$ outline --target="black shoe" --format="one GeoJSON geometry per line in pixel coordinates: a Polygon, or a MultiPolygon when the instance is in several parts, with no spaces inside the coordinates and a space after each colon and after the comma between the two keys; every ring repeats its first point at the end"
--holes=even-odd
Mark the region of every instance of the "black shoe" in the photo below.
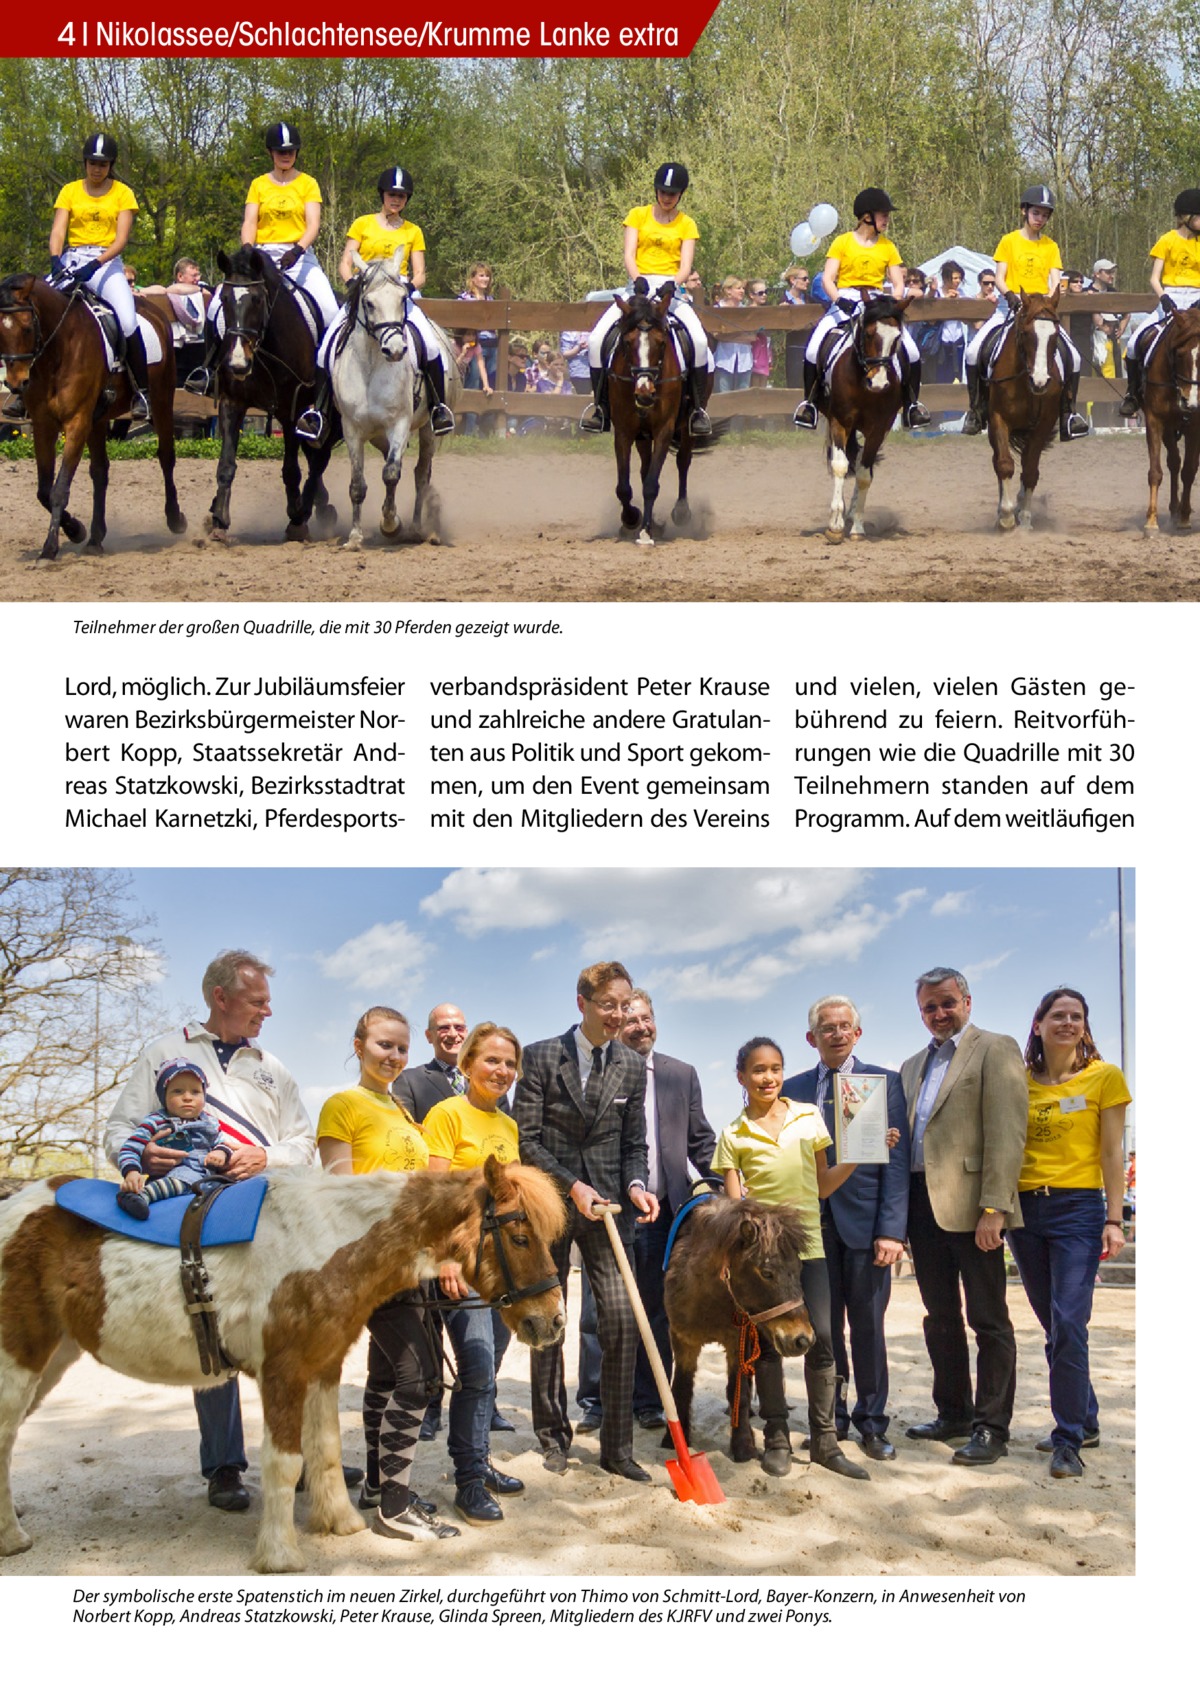
{"type": "Polygon", "coordinates": [[[575,1425],[576,1434],[589,1434],[599,1432],[602,1426],[602,1416],[587,1414],[575,1425]]]}
{"type": "Polygon", "coordinates": [[[648,1409],[635,1413],[635,1420],[641,1428],[649,1430],[656,1430],[665,1426],[664,1412],[660,1409],[648,1409]]]}
{"type": "Polygon", "coordinates": [[[298,419],[295,427],[296,435],[304,441],[319,444],[325,435],[326,425],[323,412],[314,406],[305,410],[298,419]]]}
{"type": "Polygon", "coordinates": [[[1077,412],[1071,412],[1063,417],[1060,423],[1060,441],[1068,442],[1088,436],[1091,429],[1088,420],[1077,412]]]}
{"type": "Polygon", "coordinates": [[[980,435],[983,430],[983,420],[978,410],[972,407],[964,415],[961,427],[961,435],[967,436],[980,435]]]}
{"type": "MultiPolygon", "coordinates": [[[[1084,1430],[1080,1448],[1085,1449],[1098,1448],[1100,1444],[1100,1430],[1091,1431],[1084,1430]]],[[[1038,1452],[1049,1453],[1054,1453],[1059,1446],[1054,1441],[1053,1436],[1049,1436],[1036,1443],[1035,1447],[1038,1452]]]]}
{"type": "Polygon", "coordinates": [[[425,1442],[432,1441],[441,1429],[441,1416],[438,1412],[431,1418],[428,1414],[423,1418],[419,1432],[419,1440],[425,1442]]]}
{"type": "Polygon", "coordinates": [[[938,1419],[908,1427],[905,1434],[911,1440],[946,1442],[972,1438],[973,1430],[970,1420],[958,1421],[946,1420],[939,1417],[938,1419]]]}
{"type": "Polygon", "coordinates": [[[557,1475],[565,1474],[567,1470],[568,1460],[566,1451],[556,1446],[546,1449],[543,1453],[543,1465],[546,1470],[557,1475]]]}
{"type": "Polygon", "coordinates": [[[148,421],[150,417],[150,411],[148,399],[144,391],[140,389],[134,388],[129,414],[132,420],[140,422],[148,421]]]}
{"type": "Polygon", "coordinates": [[[918,401],[913,401],[906,406],[905,413],[905,424],[910,429],[916,429],[930,426],[932,422],[932,416],[924,405],[918,401]]]}
{"type": "Polygon", "coordinates": [[[245,1486],[239,1469],[227,1466],[216,1470],[208,1480],[208,1500],[210,1505],[222,1511],[237,1512],[248,1510],[251,1496],[245,1486]]]}
{"type": "Polygon", "coordinates": [[[689,428],[691,436],[695,439],[703,439],[710,438],[713,433],[712,421],[706,410],[699,407],[693,407],[689,420],[689,428]]]}
{"type": "Polygon", "coordinates": [[[524,1482],[518,1478],[501,1471],[489,1460],[484,1476],[483,1483],[486,1489],[494,1495],[514,1495],[523,1492],[525,1488],[524,1482]]]}
{"type": "Polygon", "coordinates": [[[455,1508],[470,1524],[492,1524],[503,1520],[503,1511],[487,1488],[484,1480],[472,1480],[458,1489],[454,1504],[455,1508]]]}
{"type": "Polygon", "coordinates": [[[979,1426],[974,1429],[970,1440],[952,1454],[952,1460],[955,1464],[978,1465],[993,1464],[1008,1453],[1007,1444],[997,1431],[987,1426],[979,1426]]]}
{"type": "Polygon", "coordinates": [[[498,1411],[494,1409],[489,1425],[490,1432],[507,1432],[511,1433],[516,1431],[516,1426],[498,1411]]]}
{"type": "Polygon", "coordinates": [[[16,391],[10,394],[9,399],[0,410],[0,415],[5,419],[15,421],[24,421],[28,419],[22,395],[16,391]]]}
{"type": "Polygon", "coordinates": [[[200,366],[192,371],[183,382],[183,389],[193,395],[204,396],[208,394],[212,387],[214,375],[212,369],[206,366],[200,366]]]}
{"type": "Polygon", "coordinates": [[[785,1438],[765,1442],[764,1450],[761,1459],[762,1470],[771,1477],[786,1477],[791,1471],[793,1457],[790,1442],[785,1438]]]}
{"type": "Polygon", "coordinates": [[[652,1483],[651,1475],[632,1458],[615,1461],[607,1461],[602,1458],[600,1464],[603,1470],[612,1475],[621,1477],[635,1483],[652,1483]]]}
{"type": "MultiPolygon", "coordinates": [[[[1141,398],[1128,393],[1122,400],[1118,408],[1119,415],[1126,419],[1134,419],[1141,410],[1142,406],[1141,398]]],[[[7,416],[8,410],[3,410],[7,416]]]]}
{"type": "Polygon", "coordinates": [[[837,1450],[824,1456],[813,1456],[813,1463],[840,1476],[858,1480],[869,1480],[869,1475],[865,1468],[850,1460],[841,1450],[837,1450]]]}
{"type": "Polygon", "coordinates": [[[120,1191],[117,1196],[118,1207],[134,1219],[144,1221],[148,1219],[150,1206],[143,1193],[136,1193],[125,1191],[120,1191]]]}
{"type": "Polygon", "coordinates": [[[812,430],[817,429],[819,422],[819,411],[815,403],[810,400],[806,399],[796,409],[793,416],[793,425],[801,429],[812,430]]]}
{"type": "Polygon", "coordinates": [[[589,435],[600,435],[607,430],[608,422],[604,412],[597,403],[593,402],[585,411],[579,422],[579,428],[582,433],[589,435]]]}
{"type": "Polygon", "coordinates": [[[1054,1478],[1077,1478],[1083,1475],[1083,1464],[1077,1451],[1069,1445],[1062,1445],[1054,1450],[1050,1468],[1050,1476],[1054,1478]]]}
{"type": "Polygon", "coordinates": [[[438,402],[434,404],[430,412],[430,425],[435,436],[447,435],[455,430],[455,417],[451,410],[443,403],[438,402]]]}
{"type": "Polygon", "coordinates": [[[876,1461],[888,1461],[896,1458],[896,1450],[884,1434],[868,1434],[862,1438],[861,1446],[862,1452],[870,1459],[876,1461]]]}

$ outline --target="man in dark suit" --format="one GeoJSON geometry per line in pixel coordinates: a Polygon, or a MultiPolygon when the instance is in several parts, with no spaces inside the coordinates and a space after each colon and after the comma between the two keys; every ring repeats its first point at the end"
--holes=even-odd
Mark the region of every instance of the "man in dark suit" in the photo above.
{"type": "Polygon", "coordinates": [[[433,1049],[433,1057],[424,1064],[406,1069],[396,1079],[391,1093],[418,1123],[422,1123],[434,1105],[466,1089],[458,1069],[457,1060],[467,1034],[467,1025],[461,1009],[451,1003],[443,1003],[430,1010],[425,1037],[433,1049]]]}
{"type": "Polygon", "coordinates": [[[1007,1306],[1003,1230],[1021,1222],[1017,1189],[1028,1129],[1028,1089],[1021,1051],[1013,1038],[980,1030],[970,1023],[971,996],[964,976],[941,965],[925,973],[917,983],[918,1007],[933,1040],[901,1066],[912,1137],[912,1161],[908,1230],[917,1281],[926,1311],[924,1331],[933,1373],[934,1420],[908,1428],[910,1438],[943,1442],[968,1438],[952,1457],[957,1464],[988,1465],[1005,1455],[1015,1395],[1016,1341],[1007,1306]],[[977,1366],[974,1396],[963,1311],[965,1295],[966,1317],[977,1340],[977,1366]]]}
{"type": "MultiPolygon", "coordinates": [[[[646,1188],[645,1065],[619,1038],[632,996],[631,978],[621,963],[608,961],[585,968],[576,984],[580,1023],[561,1036],[526,1047],[514,1107],[523,1162],[545,1170],[557,1183],[567,1203],[567,1228],[552,1252],[565,1294],[571,1242],[577,1243],[595,1295],[602,1352],[600,1456],[603,1469],[634,1482],[649,1482],[650,1475],[632,1458],[632,1393],[637,1327],[605,1227],[593,1213],[593,1204],[612,1200],[624,1207],[616,1225],[627,1248],[633,1245],[636,1216],[650,1222],[658,1215],[658,1202],[646,1188]]],[[[568,1418],[563,1352],[560,1346],[531,1352],[533,1422],[548,1471],[564,1473],[573,1432],[568,1418]]]]}
{"type": "Polygon", "coordinates": [[[862,1033],[856,1006],[845,996],[831,994],[809,1008],[807,1040],[819,1053],[818,1067],[787,1079],[782,1088],[787,1099],[817,1105],[834,1135],[833,1095],[838,1074],[884,1076],[887,1083],[888,1124],[900,1134],[884,1165],[860,1165],[840,1189],[821,1203],[822,1235],[830,1282],[834,1353],[837,1375],[836,1421],[838,1438],[848,1437],[851,1422],[861,1432],[863,1452],[874,1461],[893,1460],[896,1450],[887,1437],[889,1385],[884,1320],[891,1289],[891,1269],[904,1249],[911,1163],[908,1123],[900,1074],[860,1061],[853,1051],[862,1033]],[[856,1399],[852,1414],[847,1410],[846,1395],[852,1361],[856,1399]],[[850,1352],[848,1360],[845,1335],[849,1322],[850,1352]]]}
{"type": "MultiPolygon", "coordinates": [[[[645,1099],[648,1165],[647,1186],[659,1201],[659,1217],[637,1228],[634,1244],[635,1268],[638,1286],[668,1378],[673,1367],[664,1295],[663,1259],[674,1213],[690,1198],[689,1163],[697,1173],[709,1168],[717,1137],[705,1117],[699,1080],[693,1066],[656,1051],[657,1028],[651,998],[643,988],[634,989],[621,1040],[645,1060],[647,1076],[645,1099]]],[[[664,1424],[661,1401],[644,1348],[638,1343],[632,1404],[636,1421],[643,1427],[661,1430],[664,1424]]]]}

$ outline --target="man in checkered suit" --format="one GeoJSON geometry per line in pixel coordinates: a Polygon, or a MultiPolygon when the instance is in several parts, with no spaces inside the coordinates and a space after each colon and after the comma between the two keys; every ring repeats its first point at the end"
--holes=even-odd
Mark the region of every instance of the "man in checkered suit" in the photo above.
{"type": "MultiPolygon", "coordinates": [[[[623,964],[611,960],[585,968],[576,984],[580,1022],[561,1036],[526,1047],[513,1112],[519,1128],[521,1160],[552,1175],[567,1201],[567,1230],[553,1251],[565,1295],[570,1245],[577,1242],[596,1300],[602,1353],[601,1396],[604,1416],[600,1434],[601,1464],[606,1471],[635,1482],[649,1482],[650,1475],[633,1459],[632,1393],[637,1340],[637,1326],[603,1223],[592,1215],[592,1202],[615,1201],[624,1208],[616,1223],[627,1248],[632,1249],[635,1222],[653,1222],[658,1213],[658,1200],[646,1190],[645,1063],[619,1039],[632,996],[632,981],[623,964]]],[[[573,1432],[568,1417],[562,1346],[531,1352],[533,1420],[548,1471],[564,1473],[573,1432]]]]}

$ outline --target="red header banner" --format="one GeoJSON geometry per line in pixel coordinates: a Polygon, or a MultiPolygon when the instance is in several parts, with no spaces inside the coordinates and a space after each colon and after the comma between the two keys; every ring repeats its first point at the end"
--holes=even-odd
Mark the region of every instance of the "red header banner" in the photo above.
{"type": "Polygon", "coordinates": [[[401,22],[384,0],[352,0],[322,12],[320,0],[295,0],[288,18],[279,18],[280,7],[249,0],[235,10],[219,0],[202,21],[184,19],[172,0],[133,0],[108,12],[94,3],[41,15],[34,11],[18,12],[8,20],[5,47],[7,56],[75,58],[326,57],[506,58],[686,57],[695,46],[720,0],[678,0],[667,15],[648,20],[644,8],[601,0],[567,4],[569,0],[485,5],[476,0],[411,14],[401,22]]]}

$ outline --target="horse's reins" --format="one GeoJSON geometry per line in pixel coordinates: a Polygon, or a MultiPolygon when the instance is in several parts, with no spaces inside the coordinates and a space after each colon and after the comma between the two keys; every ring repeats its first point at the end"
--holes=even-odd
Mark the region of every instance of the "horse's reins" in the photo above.
{"type": "MultiPolygon", "coordinates": [[[[664,379],[662,373],[668,348],[671,344],[672,333],[668,327],[662,326],[664,341],[662,356],[656,366],[632,365],[627,373],[617,372],[610,363],[609,380],[635,385],[641,380],[646,380],[655,386],[655,394],[648,398],[634,398],[635,406],[642,413],[648,412],[658,399],[657,392],[659,388],[671,384],[682,384],[683,371],[664,379]]],[[[640,333],[642,326],[636,325],[627,330],[618,341],[618,349],[622,348],[625,336],[640,333]]]]}
{"type": "Polygon", "coordinates": [[[503,1244],[501,1230],[505,1225],[528,1222],[528,1214],[521,1208],[501,1214],[496,1212],[495,1198],[489,1191],[481,1220],[480,1234],[476,1252],[476,1276],[479,1271],[484,1255],[488,1235],[493,1238],[493,1249],[505,1286],[501,1295],[489,1302],[477,1296],[463,1301],[455,1301],[441,1296],[407,1304],[432,1308],[436,1310],[477,1310],[509,1307],[516,1302],[561,1286],[557,1271],[519,1288],[515,1283],[503,1244]]]}
{"type": "Polygon", "coordinates": [[[0,310],[11,315],[26,314],[32,317],[35,347],[32,352],[9,354],[4,357],[6,362],[27,361],[31,365],[50,348],[65,322],[69,308],[84,289],[84,285],[75,285],[66,296],[66,305],[62,315],[48,337],[43,337],[42,324],[35,302],[6,304],[0,310]]]}

